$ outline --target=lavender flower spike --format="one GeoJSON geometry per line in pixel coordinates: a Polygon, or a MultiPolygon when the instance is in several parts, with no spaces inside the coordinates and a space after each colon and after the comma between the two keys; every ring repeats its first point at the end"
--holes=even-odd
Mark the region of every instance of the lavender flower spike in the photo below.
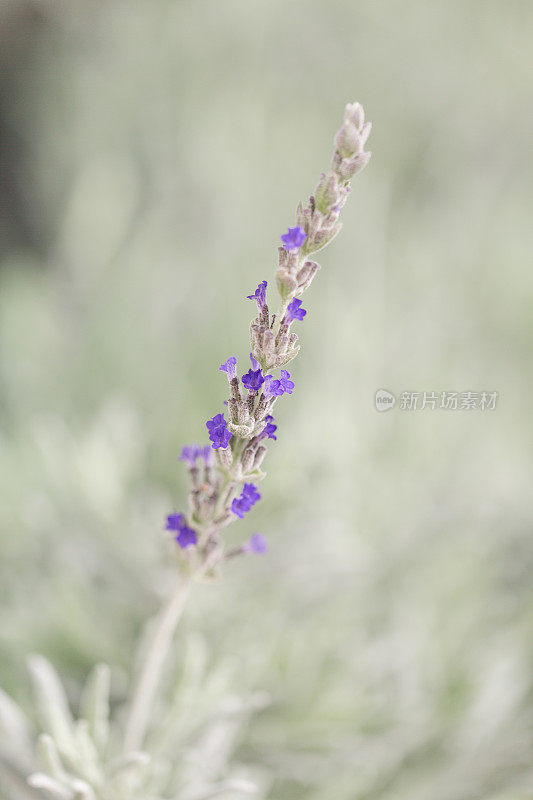
{"type": "MultiPolygon", "coordinates": [[[[228,374],[230,394],[227,404],[228,422],[221,412],[206,422],[211,444],[208,457],[203,451],[204,467],[196,463],[196,450],[184,449],[183,459],[196,465],[189,472],[191,487],[189,498],[190,516],[169,513],[165,527],[175,535],[180,563],[187,575],[154,622],[152,642],[147,648],[129,705],[122,752],[127,755],[143,749],[165,656],[169,648],[187,597],[191,579],[215,578],[222,561],[238,553],[266,551],[266,541],[258,534],[232,551],[226,551],[223,534],[226,526],[249,511],[260,498],[256,483],[264,477],[261,467],[267,452],[267,440],[275,437],[276,426],[269,413],[276,397],[293,391],[294,384],[285,368],[300,352],[297,334],[290,330],[292,321],[302,320],[306,313],[298,299],[309,287],[319,268],[317,262],[308,260],[309,256],[325,247],[340,231],[339,215],[349,196],[351,178],[363,169],[370,159],[370,153],[365,148],[370,129],[361,106],[356,103],[346,106],[343,123],[334,140],[335,147],[329,170],[322,174],[314,191],[305,202],[297,206],[295,225],[281,237],[275,278],[280,300],[277,312],[272,315],[266,302],[267,281],[263,280],[248,299],[256,301],[259,313],[250,323],[250,348],[252,352],[252,367],[246,380],[252,387],[263,378],[262,392],[252,389],[246,398],[236,374],[236,359],[232,356],[219,368],[228,374]],[[280,369],[280,378],[265,373],[280,369]],[[241,494],[236,498],[236,492],[242,484],[241,494]]],[[[72,796],[72,783],[68,776],[68,784],[56,796],[72,796]]],[[[62,788],[61,779],[53,782],[62,788]]],[[[314,388],[320,392],[320,380],[314,388]]]]}
{"type": "Polygon", "coordinates": [[[260,497],[256,483],[264,477],[262,466],[270,440],[276,440],[277,426],[271,412],[276,399],[285,394],[292,395],[296,387],[287,366],[300,352],[300,344],[292,322],[304,320],[307,314],[300,298],[310,286],[321,266],[309,257],[323,248],[337,235],[341,227],[340,214],[349,196],[351,178],[364,168],[371,155],[365,149],[371,126],[358,102],[346,105],[343,122],[334,139],[334,150],[329,170],[322,173],[314,190],[307,200],[298,204],[294,224],[281,236],[275,280],[279,296],[278,309],[267,306],[267,280],[262,280],[247,298],[257,304],[258,313],[250,324],[250,369],[239,379],[236,356],[230,356],[220,367],[229,380],[229,396],[225,402],[226,412],[218,414],[206,422],[210,443],[208,447],[186,446],[180,458],[188,464],[191,487],[189,500],[190,518],[171,514],[167,520],[167,528],[174,531],[179,548],[189,548],[197,535],[197,547],[183,558],[184,566],[193,574],[207,574],[234,552],[264,552],[266,544],[258,533],[247,543],[229,551],[224,547],[223,530],[236,518],[243,518],[260,497]]]}
{"type": "Polygon", "coordinates": [[[292,229],[289,226],[287,234],[282,235],[281,239],[284,244],[285,249],[291,251],[298,250],[307,238],[307,235],[303,229],[298,225],[292,229]]]}
{"type": "Polygon", "coordinates": [[[230,431],[227,428],[227,423],[223,414],[217,414],[205,424],[209,433],[209,437],[212,442],[212,449],[227,448],[232,435],[230,431]]]}
{"type": "Polygon", "coordinates": [[[307,312],[305,309],[301,308],[302,301],[298,299],[293,299],[289,305],[288,304],[285,320],[289,322],[295,320],[302,321],[305,316],[307,312]]]}
{"type": "Polygon", "coordinates": [[[218,369],[227,373],[228,379],[230,381],[236,377],[237,371],[237,358],[233,356],[228,358],[226,362],[222,364],[218,369]]]}

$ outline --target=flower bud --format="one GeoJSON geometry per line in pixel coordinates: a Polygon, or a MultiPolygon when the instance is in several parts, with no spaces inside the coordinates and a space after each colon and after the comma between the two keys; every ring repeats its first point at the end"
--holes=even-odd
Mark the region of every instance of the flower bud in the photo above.
{"type": "MultiPolygon", "coordinates": [[[[299,227],[303,230],[308,238],[311,224],[312,220],[312,210],[307,206],[297,213],[297,223],[299,227]]],[[[305,247],[306,241],[302,246],[296,254],[297,255],[305,247]]],[[[290,259],[289,264],[290,266],[291,261],[290,259]]]]}
{"type": "Polygon", "coordinates": [[[261,397],[255,412],[254,416],[256,420],[261,421],[266,411],[268,403],[264,395],[261,395],[261,397]]]}
{"type": "Polygon", "coordinates": [[[252,354],[256,360],[260,361],[258,355],[261,351],[262,328],[253,321],[250,325],[250,338],[252,354]]]}
{"type": "Polygon", "coordinates": [[[300,270],[297,275],[297,283],[298,281],[297,291],[295,292],[296,296],[302,294],[310,285],[320,266],[317,262],[311,261],[306,261],[300,270]]]}
{"type": "Polygon", "coordinates": [[[188,499],[189,503],[189,507],[192,515],[194,515],[199,511],[200,503],[200,492],[197,488],[189,493],[188,499]]]}
{"type": "Polygon", "coordinates": [[[278,247],[278,265],[280,268],[288,266],[288,261],[290,253],[285,247],[278,247]]]}
{"type": "Polygon", "coordinates": [[[342,223],[338,223],[331,228],[323,229],[317,233],[313,241],[312,246],[309,251],[312,252],[317,252],[331,242],[339,232],[342,226],[342,223]]]}
{"type": "Polygon", "coordinates": [[[250,472],[254,464],[255,449],[252,447],[247,447],[244,452],[241,459],[243,473],[246,474],[250,472]]]}
{"type": "Polygon", "coordinates": [[[287,334],[283,333],[277,337],[277,354],[284,354],[287,350],[289,339],[287,334]]]}
{"type": "Polygon", "coordinates": [[[325,215],[327,215],[330,209],[338,204],[341,199],[340,189],[337,175],[333,172],[326,174],[323,173],[315,191],[314,198],[317,209],[325,215]]]}
{"type": "Polygon", "coordinates": [[[220,466],[224,469],[229,469],[233,462],[233,456],[230,447],[223,449],[224,448],[219,448],[215,450],[217,460],[219,461],[220,466]]]}
{"type": "Polygon", "coordinates": [[[316,210],[311,217],[309,226],[308,239],[303,246],[302,250],[306,249],[306,245],[311,246],[314,239],[322,226],[324,219],[324,215],[318,210],[316,210]]]}
{"type": "Polygon", "coordinates": [[[231,391],[232,397],[239,400],[242,399],[242,395],[240,389],[239,381],[237,377],[231,379],[230,384],[231,391]]]}
{"type": "Polygon", "coordinates": [[[275,367],[280,367],[284,366],[294,359],[298,353],[300,348],[298,345],[297,347],[284,354],[279,354],[274,356],[272,366],[275,367]]]}
{"type": "Polygon", "coordinates": [[[363,169],[368,163],[371,157],[371,152],[362,152],[349,159],[343,159],[338,169],[338,173],[343,180],[348,180],[363,169]]]}
{"type": "Polygon", "coordinates": [[[250,420],[247,424],[240,424],[232,422],[231,421],[227,423],[227,429],[233,434],[241,438],[248,438],[252,435],[254,426],[254,420],[250,420]]]}
{"type": "Polygon", "coordinates": [[[189,472],[191,480],[192,485],[195,489],[199,487],[199,469],[195,466],[193,466],[189,468],[189,472]]]}
{"type": "Polygon", "coordinates": [[[254,469],[258,469],[260,466],[267,452],[267,448],[261,444],[256,452],[253,465],[254,469]]]}
{"type": "Polygon", "coordinates": [[[238,409],[238,423],[242,425],[247,423],[249,419],[248,405],[247,401],[240,401],[238,409]]]}
{"type": "Polygon", "coordinates": [[[276,271],[276,281],[281,298],[284,300],[291,297],[297,285],[295,278],[290,275],[286,269],[282,267],[278,267],[276,271]]]}
{"type": "Polygon", "coordinates": [[[345,109],[344,120],[353,124],[358,131],[360,131],[364,123],[364,110],[361,104],[357,102],[347,104],[345,109]]]}
{"type": "Polygon", "coordinates": [[[345,121],[335,136],[334,141],[337,151],[345,158],[350,157],[357,153],[362,149],[361,140],[358,131],[353,124],[345,121]]]}
{"type": "Polygon", "coordinates": [[[233,397],[228,400],[228,405],[230,419],[237,424],[239,420],[239,410],[240,400],[233,397]]]}
{"type": "Polygon", "coordinates": [[[261,324],[268,327],[269,323],[269,310],[267,305],[265,304],[261,310],[259,317],[260,323],[261,324]]]}
{"type": "Polygon", "coordinates": [[[274,351],[274,335],[272,330],[268,329],[263,333],[263,351],[266,355],[274,351]]]}
{"type": "Polygon", "coordinates": [[[363,126],[360,132],[360,136],[362,145],[363,147],[365,145],[367,141],[372,128],[372,122],[368,122],[363,125],[363,126]]]}
{"type": "Polygon", "coordinates": [[[201,520],[206,520],[210,518],[214,510],[215,504],[215,498],[211,495],[202,494],[199,499],[199,508],[198,515],[201,520]]]}
{"type": "Polygon", "coordinates": [[[214,520],[214,524],[219,528],[226,527],[234,521],[235,517],[230,510],[225,510],[223,514],[214,520]]]}

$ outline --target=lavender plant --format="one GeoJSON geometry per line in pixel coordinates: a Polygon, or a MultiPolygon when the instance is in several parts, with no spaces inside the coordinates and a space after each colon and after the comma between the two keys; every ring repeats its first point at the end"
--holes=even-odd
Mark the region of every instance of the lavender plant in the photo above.
{"type": "MultiPolygon", "coordinates": [[[[371,154],[364,149],[371,129],[360,103],[347,104],[343,122],[334,139],[335,148],[329,172],[323,174],[307,203],[298,205],[295,225],[282,235],[275,278],[279,297],[278,309],[272,314],[267,301],[267,280],[263,280],[246,299],[256,304],[257,313],[250,325],[250,368],[239,377],[236,356],[230,356],[219,368],[229,381],[226,410],[206,421],[209,444],[184,446],[180,458],[188,468],[190,484],[187,513],[170,513],[166,520],[169,544],[182,569],[178,585],[155,620],[125,712],[110,722],[109,705],[110,670],[103,664],[95,668],[83,693],[78,721],[73,720],[62,685],[52,666],[39,655],[30,660],[39,719],[44,731],[38,738],[39,770],[33,772],[32,729],[21,710],[5,695],[0,695],[0,720],[17,753],[11,760],[10,784],[19,797],[36,797],[32,790],[22,788],[21,775],[31,772],[27,783],[42,795],[57,800],[160,800],[171,796],[177,800],[200,800],[215,796],[262,793],[261,782],[228,776],[227,763],[231,756],[231,725],[223,729],[223,757],[211,758],[198,775],[169,764],[172,719],[150,719],[165,660],[193,582],[217,577],[223,562],[240,555],[265,552],[268,544],[259,533],[238,547],[227,549],[223,534],[225,528],[248,513],[261,497],[257,485],[265,476],[262,466],[269,440],[276,440],[277,426],[272,412],[279,398],[293,393],[294,385],[287,367],[300,351],[296,329],[306,316],[300,297],[309,288],[320,266],[309,257],[330,243],[341,229],[340,213],[350,191],[350,180],[367,165],[371,154]],[[166,748],[157,748],[155,741],[168,743],[166,748]],[[151,736],[145,749],[148,731],[151,736]]],[[[254,697],[232,709],[229,718],[244,717],[259,702],[254,697]]]]}
{"type": "Polygon", "coordinates": [[[245,298],[257,304],[257,315],[250,323],[251,368],[239,379],[236,356],[231,356],[218,368],[226,374],[229,385],[229,398],[225,403],[228,413],[218,413],[206,423],[211,446],[192,445],[184,447],[180,457],[188,466],[190,486],[188,514],[175,513],[168,515],[166,527],[174,536],[184,571],[194,577],[210,575],[224,559],[248,552],[264,552],[267,544],[259,534],[236,550],[226,551],[221,533],[224,528],[248,512],[261,497],[256,484],[266,476],[261,468],[269,439],[275,440],[277,427],[272,413],[278,398],[293,393],[294,383],[285,367],[297,356],[300,347],[294,325],[303,321],[307,313],[299,298],[310,286],[320,265],[307,257],[327,246],[341,229],[340,213],[350,191],[350,179],[367,165],[371,154],[364,150],[372,125],[364,120],[364,110],[358,102],[346,106],[343,123],[334,138],[335,147],[330,172],[322,174],[318,185],[306,204],[297,207],[296,226],[280,237],[283,245],[278,248],[277,287],[280,299],[277,311],[272,314],[267,303],[267,280],[261,281],[255,291],[245,298]],[[279,368],[278,378],[271,372],[279,368]]]}

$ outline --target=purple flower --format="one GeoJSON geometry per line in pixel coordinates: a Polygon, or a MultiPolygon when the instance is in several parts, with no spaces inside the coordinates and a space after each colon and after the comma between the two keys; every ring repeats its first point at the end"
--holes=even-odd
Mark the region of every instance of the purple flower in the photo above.
{"type": "Polygon", "coordinates": [[[246,499],[249,503],[251,508],[261,497],[260,493],[258,492],[257,487],[253,484],[249,483],[245,483],[243,489],[241,497],[246,499]]]}
{"type": "Polygon", "coordinates": [[[277,429],[273,415],[266,415],[265,419],[267,423],[264,428],[262,432],[258,436],[259,440],[266,438],[270,438],[277,441],[277,438],[274,434],[277,429]]]}
{"type": "Polygon", "coordinates": [[[242,376],[242,382],[244,386],[248,389],[253,392],[257,392],[261,387],[265,380],[263,376],[260,368],[254,371],[251,368],[246,374],[242,376]]]}
{"type": "Polygon", "coordinates": [[[231,511],[235,514],[242,519],[247,511],[251,508],[247,502],[240,497],[238,498],[234,498],[231,505],[231,511]]]}
{"type": "Polygon", "coordinates": [[[289,305],[287,309],[286,316],[286,320],[290,322],[294,320],[302,321],[307,312],[305,309],[301,308],[302,302],[300,299],[293,299],[289,305]]]}
{"type": "Polygon", "coordinates": [[[266,304],[266,297],[267,281],[263,280],[258,286],[254,293],[245,299],[256,300],[258,309],[260,312],[266,304]]]}
{"type": "Polygon", "coordinates": [[[228,381],[236,377],[237,371],[236,367],[237,361],[236,357],[229,357],[227,361],[220,366],[218,370],[226,372],[228,376],[228,381]]]}
{"type": "Polygon", "coordinates": [[[228,431],[226,421],[223,414],[217,414],[212,419],[207,421],[206,426],[209,432],[209,437],[212,442],[212,449],[216,449],[220,448],[225,449],[227,448],[232,435],[230,431],[228,431]]]}
{"type": "Polygon", "coordinates": [[[290,379],[290,373],[286,370],[281,370],[280,384],[283,388],[285,393],[292,394],[295,384],[290,379]]]}
{"type": "Polygon", "coordinates": [[[253,371],[259,369],[260,366],[258,361],[254,358],[253,353],[250,353],[250,358],[253,371]]]}
{"type": "Polygon", "coordinates": [[[167,516],[166,530],[175,531],[175,540],[183,550],[184,549],[197,543],[197,537],[196,532],[185,524],[183,514],[179,513],[174,513],[167,516]]]}
{"type": "Polygon", "coordinates": [[[194,444],[189,446],[184,446],[178,460],[186,462],[189,467],[192,468],[195,466],[196,460],[200,455],[202,449],[198,445],[194,444]]]}
{"type": "Polygon", "coordinates": [[[249,511],[255,503],[259,500],[261,496],[256,487],[252,484],[246,483],[240,496],[232,501],[231,509],[238,517],[242,519],[245,513],[249,511]]]}
{"type": "Polygon", "coordinates": [[[268,547],[266,540],[261,534],[254,534],[247,543],[242,546],[242,551],[245,553],[263,554],[267,551],[268,547]]]}
{"type": "Polygon", "coordinates": [[[190,546],[197,544],[197,536],[194,530],[184,525],[175,537],[176,541],[183,550],[190,546]]]}
{"type": "Polygon", "coordinates": [[[179,513],[172,513],[167,516],[166,521],[166,530],[173,531],[178,531],[181,529],[183,521],[183,514],[179,513]]]}
{"type": "Polygon", "coordinates": [[[289,227],[287,234],[280,236],[286,250],[295,250],[299,249],[307,237],[307,235],[300,226],[292,228],[289,227]]]}
{"type": "Polygon", "coordinates": [[[203,459],[207,467],[212,466],[214,462],[212,449],[208,444],[200,449],[200,455],[203,459]]]}
{"type": "Polygon", "coordinates": [[[280,380],[275,378],[271,375],[266,375],[263,390],[265,397],[272,397],[279,396],[283,395],[284,391],[283,387],[280,380]]]}

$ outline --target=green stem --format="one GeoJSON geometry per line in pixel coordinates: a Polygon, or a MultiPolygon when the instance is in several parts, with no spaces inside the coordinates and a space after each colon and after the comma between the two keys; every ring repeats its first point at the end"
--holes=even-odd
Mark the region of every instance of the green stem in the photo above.
{"type": "Polygon", "coordinates": [[[138,751],[142,748],[162,669],[173,639],[174,634],[184,609],[190,590],[192,582],[192,576],[181,580],[177,588],[168,601],[161,609],[155,621],[153,634],[131,701],[126,727],[124,741],[124,752],[138,751]]]}

